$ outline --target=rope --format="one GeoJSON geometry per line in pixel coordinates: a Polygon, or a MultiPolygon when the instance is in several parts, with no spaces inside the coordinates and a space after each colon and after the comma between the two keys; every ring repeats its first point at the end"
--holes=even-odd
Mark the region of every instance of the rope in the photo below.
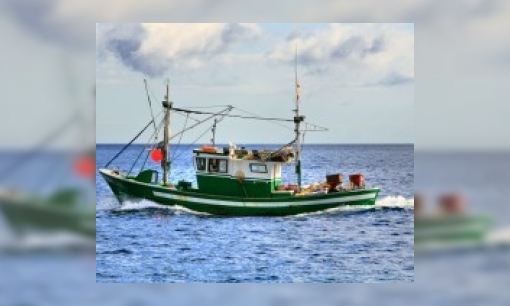
{"type": "MultiPolygon", "coordinates": [[[[229,117],[248,119],[260,120],[269,121],[277,121],[290,122],[294,122],[294,120],[292,119],[273,118],[269,117],[249,116],[248,116],[234,115],[229,114],[224,116],[229,117]]],[[[216,115],[217,113],[198,111],[189,110],[178,108],[172,108],[174,111],[187,113],[200,114],[205,114],[216,115]]]]}
{"type": "MultiPolygon", "coordinates": [[[[150,137],[148,141],[150,143],[152,138],[154,138],[157,143],[157,137],[161,128],[163,121],[161,121],[159,125],[156,128],[155,126],[155,130],[153,133],[150,137]]],[[[139,159],[145,150],[146,150],[145,145],[140,152],[138,156],[128,172],[127,175],[130,175],[131,172],[134,168],[139,159]]],[[[147,159],[150,154],[150,151],[152,151],[152,145],[151,148],[148,152],[147,156],[141,169],[143,169],[144,166],[147,159]]]]}
{"type": "MultiPolygon", "coordinates": [[[[281,127],[285,128],[289,130],[293,130],[293,128],[291,127],[289,127],[280,123],[279,123],[272,121],[270,122],[281,127]]],[[[249,112],[245,110],[241,109],[238,107],[233,107],[236,109],[247,114],[254,116],[258,116],[257,114],[249,112]]]]}
{"type": "MultiPolygon", "coordinates": [[[[189,117],[189,113],[188,115],[187,113],[186,118],[183,129],[184,130],[186,129],[187,123],[189,117]]],[[[178,145],[180,145],[182,138],[182,137],[184,134],[185,133],[181,133],[178,141],[178,145]]],[[[173,163],[174,158],[176,153],[175,152],[172,155],[171,160],[173,163]]]]}
{"type": "Polygon", "coordinates": [[[141,135],[153,122],[153,120],[151,120],[135,137],[116,154],[116,155],[103,167],[106,168],[119,156],[141,135]]]}
{"type": "Polygon", "coordinates": [[[186,147],[185,148],[185,149],[181,151],[181,153],[175,157],[174,161],[175,160],[179,160],[178,159],[183,153],[184,152],[197,142],[201,138],[208,132],[209,132],[210,127],[209,129],[209,126],[201,135],[186,147]]]}
{"type": "MultiPolygon", "coordinates": [[[[151,102],[150,96],[149,93],[148,84],[146,79],[144,79],[144,82],[147,96],[148,100],[149,107],[151,112],[151,117],[153,121],[154,125],[154,129],[156,130],[156,124],[152,107],[151,102]]],[[[157,140],[157,136],[156,134],[156,138],[157,140]]]]}

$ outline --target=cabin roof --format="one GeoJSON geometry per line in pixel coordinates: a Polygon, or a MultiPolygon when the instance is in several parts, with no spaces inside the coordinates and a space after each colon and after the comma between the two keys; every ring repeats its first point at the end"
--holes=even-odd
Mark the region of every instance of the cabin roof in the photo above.
{"type": "Polygon", "coordinates": [[[218,156],[227,157],[231,159],[246,160],[265,161],[270,162],[274,162],[287,163],[291,161],[294,156],[293,153],[290,155],[275,154],[269,150],[248,150],[243,148],[239,149],[220,148],[204,146],[205,147],[194,149],[193,152],[196,157],[204,155],[204,157],[211,156],[218,156]]]}

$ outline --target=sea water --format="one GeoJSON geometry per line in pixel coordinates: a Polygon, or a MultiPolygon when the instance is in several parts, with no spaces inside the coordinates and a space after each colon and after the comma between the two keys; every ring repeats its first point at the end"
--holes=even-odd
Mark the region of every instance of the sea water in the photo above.
{"type": "MultiPolygon", "coordinates": [[[[350,174],[360,172],[365,175],[367,185],[380,187],[381,191],[375,206],[338,208],[324,212],[283,217],[223,217],[201,214],[178,207],[167,207],[148,201],[129,201],[120,205],[103,179],[98,175],[96,179],[96,222],[97,228],[96,251],[96,281],[101,282],[348,282],[412,282],[414,278],[414,216],[413,211],[414,145],[306,145],[303,151],[303,184],[324,181],[327,174],[341,173],[346,177],[350,174]]],[[[175,157],[170,178],[195,181],[191,153],[194,146],[180,145],[170,153],[175,157]]],[[[132,146],[109,166],[128,172],[139,153],[144,150],[143,146],[132,146]]],[[[97,145],[97,167],[102,167],[121,149],[122,145],[97,145]]],[[[292,165],[283,169],[283,182],[288,183],[296,180],[292,165]]],[[[278,149],[273,145],[246,145],[246,149],[257,148],[278,149]]],[[[137,174],[144,161],[145,151],[132,171],[137,174]]],[[[146,167],[158,169],[159,165],[148,159],[146,167]]]]}

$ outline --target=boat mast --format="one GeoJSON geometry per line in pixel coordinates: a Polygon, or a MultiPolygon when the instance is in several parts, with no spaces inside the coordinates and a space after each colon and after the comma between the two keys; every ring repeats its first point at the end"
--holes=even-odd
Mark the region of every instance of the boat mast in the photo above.
{"type": "Polygon", "coordinates": [[[164,127],[164,136],[163,157],[162,161],[163,175],[163,184],[166,186],[167,182],[170,163],[168,159],[169,155],[169,141],[171,132],[170,129],[170,112],[173,103],[169,101],[169,81],[167,80],[166,94],[165,99],[162,103],[164,110],[165,108],[164,127]]]}
{"type": "Polygon", "coordinates": [[[211,140],[213,148],[215,145],[215,140],[216,128],[218,120],[216,117],[214,120],[214,123],[212,129],[212,138],[211,140]]]}
{"type": "Polygon", "coordinates": [[[295,132],[296,136],[295,140],[297,149],[296,150],[296,168],[295,170],[297,174],[298,178],[298,184],[300,190],[302,183],[301,162],[301,150],[300,123],[304,120],[304,116],[300,116],[299,110],[300,94],[300,86],[298,82],[297,73],[297,43],[295,49],[295,101],[296,105],[294,121],[295,125],[295,132]]]}

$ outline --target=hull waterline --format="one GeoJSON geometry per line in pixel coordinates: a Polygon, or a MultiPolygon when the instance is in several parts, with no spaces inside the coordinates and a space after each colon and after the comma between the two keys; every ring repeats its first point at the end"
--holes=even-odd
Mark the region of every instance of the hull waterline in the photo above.
{"type": "Polygon", "coordinates": [[[125,199],[130,198],[147,199],[163,205],[178,205],[194,211],[218,215],[241,216],[277,216],[292,215],[320,211],[346,205],[374,205],[379,192],[377,188],[360,189],[349,191],[316,195],[293,196],[273,198],[252,198],[246,197],[242,198],[202,194],[196,191],[182,191],[163,187],[159,185],[144,183],[117,175],[106,169],[101,169],[100,173],[121,203],[125,199]]]}

